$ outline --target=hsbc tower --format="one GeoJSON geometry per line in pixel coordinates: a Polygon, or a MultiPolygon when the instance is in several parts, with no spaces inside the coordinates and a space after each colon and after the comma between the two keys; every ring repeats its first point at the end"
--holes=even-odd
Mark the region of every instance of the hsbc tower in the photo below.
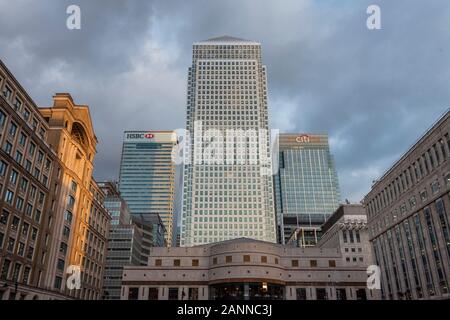
{"type": "Polygon", "coordinates": [[[173,147],[176,143],[176,134],[172,131],[124,131],[123,145],[120,169],[119,187],[121,195],[128,205],[133,216],[144,216],[150,214],[158,213],[166,229],[166,240],[168,244],[172,243],[172,231],[174,220],[174,197],[175,165],[172,161],[171,156],[173,147]]]}

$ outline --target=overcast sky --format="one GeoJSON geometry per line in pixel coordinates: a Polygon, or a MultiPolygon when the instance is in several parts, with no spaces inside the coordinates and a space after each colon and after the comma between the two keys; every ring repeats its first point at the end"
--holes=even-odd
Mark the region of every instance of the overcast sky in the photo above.
{"type": "Polygon", "coordinates": [[[263,63],[268,67],[269,102],[271,126],[285,132],[329,133],[340,182],[342,197],[358,202],[370,190],[371,182],[382,174],[450,105],[450,0],[369,0],[219,1],[77,0],[0,0],[0,57],[39,105],[50,106],[54,92],[70,92],[76,103],[89,105],[99,143],[95,164],[96,180],[118,179],[122,132],[126,130],[165,130],[185,127],[186,88],[187,69],[191,62],[192,42],[222,35],[229,35],[262,42],[263,63]],[[381,7],[382,30],[368,30],[366,26],[366,9],[372,3],[381,7]],[[71,3],[81,6],[81,30],[67,30],[66,25],[66,9],[71,3]]]}

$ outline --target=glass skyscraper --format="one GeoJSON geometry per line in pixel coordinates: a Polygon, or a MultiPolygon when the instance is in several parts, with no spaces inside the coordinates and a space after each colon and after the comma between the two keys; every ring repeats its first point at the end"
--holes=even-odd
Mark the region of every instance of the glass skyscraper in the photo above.
{"type": "MultiPolygon", "coordinates": [[[[184,165],[183,210],[181,225],[181,246],[192,246],[242,237],[246,237],[265,241],[276,242],[276,226],[273,197],[273,179],[271,174],[261,174],[266,169],[271,171],[269,140],[267,136],[259,135],[256,145],[261,149],[259,153],[236,150],[235,158],[243,161],[219,161],[212,163],[199,161],[200,153],[212,145],[220,149],[219,143],[211,142],[206,133],[211,130],[216,130],[225,136],[226,130],[260,131],[268,129],[267,90],[266,68],[261,62],[261,43],[225,36],[194,43],[193,48],[193,60],[188,72],[187,129],[190,135],[192,163],[184,165]],[[262,157],[270,160],[263,166],[262,157]],[[258,160],[252,163],[248,157],[258,160]]],[[[245,137],[235,148],[250,146],[245,137]]]]}
{"type": "Polygon", "coordinates": [[[279,134],[279,171],[274,177],[275,201],[278,229],[278,241],[283,244],[287,243],[290,237],[294,236],[300,246],[314,245],[320,235],[320,227],[333,212],[338,208],[340,201],[340,194],[337,174],[335,169],[333,157],[330,152],[327,135],[295,134],[279,134]]]}
{"type": "Polygon", "coordinates": [[[125,131],[124,136],[120,173],[119,186],[121,195],[128,205],[132,216],[139,217],[149,214],[159,214],[166,230],[165,235],[167,244],[172,244],[172,231],[174,216],[174,191],[175,165],[172,161],[172,149],[177,141],[175,132],[171,131],[125,131]]]}

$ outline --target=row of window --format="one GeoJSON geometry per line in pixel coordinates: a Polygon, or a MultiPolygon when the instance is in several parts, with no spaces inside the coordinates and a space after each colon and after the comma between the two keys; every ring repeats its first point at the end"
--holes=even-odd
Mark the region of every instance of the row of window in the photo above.
{"type": "Polygon", "coordinates": [[[370,218],[392,203],[400,198],[403,193],[409,190],[413,187],[415,183],[419,181],[429,174],[450,156],[450,135],[445,133],[444,138],[441,138],[416,160],[406,168],[395,178],[391,180],[390,184],[368,201],[367,205],[369,218],[370,218]]]}
{"type": "MultiPolygon", "coordinates": [[[[168,287],[168,300],[179,300],[180,292],[181,290],[181,300],[199,300],[199,288],[195,287],[189,287],[186,294],[184,290],[177,287],[168,287]]],[[[333,288],[315,288],[315,298],[318,300],[329,300],[332,293],[333,288]]],[[[295,288],[295,294],[296,300],[308,300],[307,292],[307,288],[295,288]]],[[[155,287],[148,287],[148,300],[159,300],[159,288],[155,287]]],[[[130,287],[128,293],[128,300],[139,300],[139,287],[130,287]]],[[[335,288],[336,300],[347,300],[347,290],[344,288],[335,288]]],[[[366,290],[362,288],[356,288],[356,300],[367,300],[366,290]]],[[[349,290],[350,298],[352,298],[352,290],[349,290]]],[[[202,287],[202,295],[205,296],[205,291],[202,287]]],[[[290,294],[292,297],[293,293],[292,288],[290,288],[290,294]]],[[[164,288],[162,288],[162,295],[165,295],[164,288]]],[[[310,294],[312,297],[312,290],[310,294]]]]}
{"type": "Polygon", "coordinates": [[[0,274],[0,280],[12,280],[13,282],[17,282],[21,283],[28,284],[30,279],[31,271],[32,270],[30,266],[25,266],[18,262],[13,264],[11,260],[7,259],[4,259],[1,269],[0,274]]]}
{"type": "MultiPolygon", "coordinates": [[[[16,90],[12,84],[7,81],[5,75],[4,77],[0,71],[0,88],[2,96],[8,101],[13,104],[14,108],[18,114],[20,114],[23,118],[30,126],[33,130],[38,133],[41,138],[45,140],[47,131],[43,123],[37,115],[38,114],[34,115],[32,110],[36,107],[30,107],[29,103],[25,101],[25,99],[21,97],[22,94],[17,90],[16,90]]],[[[2,119],[0,114],[0,128],[2,124],[2,119]]]]}
{"type": "MultiPolygon", "coordinates": [[[[242,255],[242,262],[247,263],[251,263],[251,255],[242,255]]],[[[318,260],[309,260],[309,267],[318,267],[318,260]]],[[[173,266],[177,267],[181,267],[181,259],[173,259],[173,266]]],[[[191,259],[191,266],[195,267],[199,267],[199,259],[191,259]]],[[[328,267],[335,268],[336,266],[336,260],[328,260],[328,267]]],[[[291,267],[299,267],[299,260],[293,259],[291,262],[291,267]]],[[[225,263],[233,263],[233,256],[225,256],[225,263]]],[[[268,263],[268,256],[260,256],[260,263],[268,263]]],[[[155,266],[162,266],[162,259],[155,259],[155,266]]],[[[218,264],[218,257],[213,257],[212,263],[214,265],[218,264]]],[[[279,264],[279,259],[275,257],[272,262],[275,264],[279,264]]]]}
{"type": "Polygon", "coordinates": [[[439,290],[441,295],[449,292],[448,281],[444,265],[450,264],[450,227],[443,199],[439,198],[429,206],[379,235],[374,239],[373,243],[376,262],[385,270],[382,274],[385,279],[385,286],[381,288],[383,295],[391,300],[395,295],[400,299],[411,299],[414,293],[417,298],[437,295],[439,290]],[[410,275],[412,270],[412,278],[410,275]]]}

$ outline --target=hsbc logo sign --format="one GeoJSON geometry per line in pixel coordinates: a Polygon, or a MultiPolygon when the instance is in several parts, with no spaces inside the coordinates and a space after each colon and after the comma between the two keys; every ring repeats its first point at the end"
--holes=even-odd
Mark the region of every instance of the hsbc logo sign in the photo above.
{"type": "Polygon", "coordinates": [[[297,137],[296,138],[296,142],[301,143],[309,143],[310,141],[310,136],[308,135],[301,135],[297,137]]]}
{"type": "Polygon", "coordinates": [[[154,134],[150,133],[129,133],[126,135],[126,139],[150,139],[154,138],[154,134]]]}

